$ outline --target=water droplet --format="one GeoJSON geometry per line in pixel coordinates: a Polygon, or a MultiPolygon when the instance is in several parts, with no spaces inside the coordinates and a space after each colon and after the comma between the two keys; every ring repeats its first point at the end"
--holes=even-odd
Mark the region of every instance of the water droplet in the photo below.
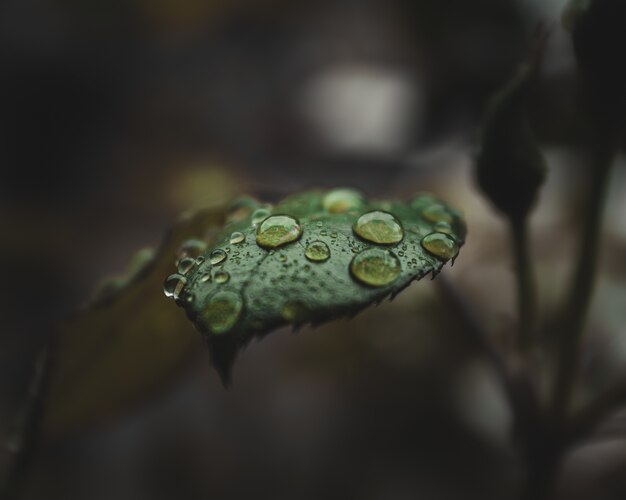
{"type": "Polygon", "coordinates": [[[263,208],[259,208],[253,212],[251,219],[252,225],[255,226],[262,222],[263,221],[271,215],[271,213],[269,209],[263,208]]]}
{"type": "Polygon", "coordinates": [[[178,274],[172,274],[165,280],[164,285],[164,291],[165,295],[169,298],[178,299],[185,286],[187,282],[186,278],[178,274]]]}
{"type": "Polygon", "coordinates": [[[224,334],[231,330],[238,320],[241,314],[243,307],[243,301],[240,295],[235,292],[224,290],[226,291],[220,291],[212,295],[207,301],[201,314],[201,319],[209,328],[213,334],[224,334]]]}
{"type": "Polygon", "coordinates": [[[213,265],[217,265],[225,261],[227,257],[227,255],[225,251],[221,249],[215,249],[211,254],[209,259],[211,264],[213,265]]]}
{"type": "Polygon", "coordinates": [[[211,280],[211,273],[209,272],[205,272],[199,279],[198,281],[201,283],[205,283],[211,280]]]}
{"type": "Polygon", "coordinates": [[[283,263],[287,261],[288,259],[287,255],[285,254],[280,254],[279,257],[280,262],[284,262],[283,263]]]}
{"type": "Polygon", "coordinates": [[[281,316],[287,321],[291,323],[301,323],[307,320],[310,315],[310,310],[303,302],[295,300],[288,300],[283,306],[281,310],[281,316]]]}
{"type": "Polygon", "coordinates": [[[198,257],[203,253],[207,246],[205,242],[200,240],[194,239],[190,239],[183,242],[178,251],[177,256],[177,261],[179,261],[186,257],[194,259],[198,257]]]}
{"type": "Polygon", "coordinates": [[[320,231],[320,235],[322,236],[326,236],[328,235],[328,231],[324,229],[320,231]]]}
{"type": "Polygon", "coordinates": [[[222,284],[227,282],[230,280],[230,276],[228,272],[220,270],[220,271],[216,272],[214,278],[216,283],[222,284]]]}
{"type": "Polygon", "coordinates": [[[452,227],[449,222],[441,221],[440,221],[435,224],[434,228],[436,232],[448,234],[453,234],[454,232],[452,227]]]}
{"type": "Polygon", "coordinates": [[[330,233],[330,237],[333,239],[336,239],[338,237],[338,233],[333,231],[333,232],[330,233]]]}
{"type": "Polygon", "coordinates": [[[241,243],[245,241],[245,236],[243,233],[239,232],[233,232],[230,237],[230,243],[233,244],[237,244],[241,243]]]}
{"type": "Polygon", "coordinates": [[[297,240],[302,234],[302,228],[297,220],[287,215],[276,215],[265,219],[258,229],[256,235],[256,241],[259,246],[270,249],[278,247],[297,240]]]}
{"type": "Polygon", "coordinates": [[[459,250],[458,245],[454,239],[447,234],[434,232],[424,237],[421,242],[422,246],[431,254],[438,258],[446,261],[455,257],[459,250]]]}
{"type": "Polygon", "coordinates": [[[355,256],[350,263],[350,270],[353,276],[359,281],[364,284],[375,287],[379,287],[388,285],[392,283],[400,276],[401,270],[401,264],[398,258],[390,251],[378,248],[371,248],[363,251],[355,256]]]}
{"type": "Polygon", "coordinates": [[[435,203],[430,205],[423,209],[421,213],[422,217],[432,222],[444,222],[451,223],[453,220],[453,216],[449,212],[446,207],[439,203],[435,203]]]}
{"type": "Polygon", "coordinates": [[[189,257],[185,257],[179,261],[177,268],[179,273],[183,275],[185,275],[193,268],[195,264],[195,260],[189,257]]]}
{"type": "Polygon", "coordinates": [[[306,247],[305,252],[305,257],[309,260],[315,262],[322,262],[327,260],[330,256],[330,250],[328,246],[322,241],[317,240],[312,242],[306,247]]]}
{"type": "Polygon", "coordinates": [[[323,208],[330,213],[345,213],[350,210],[361,209],[365,203],[365,197],[359,192],[353,189],[342,188],[329,191],[324,197],[322,201],[323,208]]]}
{"type": "Polygon", "coordinates": [[[399,221],[391,213],[380,211],[371,211],[360,216],[358,220],[354,223],[353,229],[355,233],[363,239],[378,244],[392,244],[401,241],[404,235],[403,229],[399,221]]]}
{"type": "Polygon", "coordinates": [[[205,259],[205,257],[204,256],[200,256],[195,260],[195,264],[199,266],[200,264],[204,263],[205,259]]]}

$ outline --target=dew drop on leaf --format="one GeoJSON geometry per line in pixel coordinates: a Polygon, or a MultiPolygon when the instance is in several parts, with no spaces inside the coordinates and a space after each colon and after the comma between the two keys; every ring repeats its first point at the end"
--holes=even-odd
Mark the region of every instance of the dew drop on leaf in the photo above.
{"type": "Polygon", "coordinates": [[[228,272],[224,271],[219,271],[215,273],[215,279],[216,283],[222,284],[227,282],[230,280],[230,276],[228,272]]]}
{"type": "Polygon", "coordinates": [[[362,214],[354,224],[353,229],[358,236],[367,241],[378,244],[392,244],[400,242],[404,236],[404,232],[400,223],[396,217],[390,213],[376,210],[362,214]]]}
{"type": "Polygon", "coordinates": [[[186,278],[178,274],[172,274],[165,280],[164,285],[164,291],[165,295],[169,298],[178,299],[187,282],[186,278]]]}
{"type": "Polygon", "coordinates": [[[265,208],[259,208],[253,212],[251,219],[252,224],[255,226],[257,225],[270,216],[271,214],[270,210],[265,208]]]}
{"type": "Polygon", "coordinates": [[[359,210],[365,205],[365,197],[359,192],[355,190],[347,188],[341,188],[329,191],[324,197],[322,201],[322,205],[325,210],[333,214],[345,213],[351,210],[359,210]]]}
{"type": "Polygon", "coordinates": [[[277,215],[266,218],[258,228],[256,235],[256,241],[259,246],[268,249],[276,248],[299,239],[302,234],[302,227],[296,219],[287,215],[277,215]]]}
{"type": "Polygon", "coordinates": [[[209,259],[211,264],[213,265],[217,265],[222,263],[226,260],[227,256],[226,252],[224,250],[220,249],[215,249],[210,255],[209,259]]]}
{"type": "Polygon", "coordinates": [[[236,231],[231,234],[230,239],[230,243],[233,244],[239,244],[245,241],[245,236],[243,233],[236,231]]]}
{"type": "Polygon", "coordinates": [[[350,270],[353,276],[360,282],[367,285],[375,287],[380,287],[389,285],[395,281],[400,275],[401,271],[401,263],[397,256],[388,250],[377,248],[371,248],[365,250],[354,256],[350,264],[350,270]]]}
{"type": "Polygon", "coordinates": [[[422,210],[422,217],[429,221],[434,222],[442,222],[451,223],[453,220],[453,216],[449,212],[441,203],[435,203],[428,206],[422,210]]]}
{"type": "Polygon", "coordinates": [[[330,250],[324,241],[317,240],[308,244],[305,250],[305,255],[308,260],[315,262],[322,262],[328,260],[330,257],[330,250]]]}
{"type": "Polygon", "coordinates": [[[428,235],[423,238],[421,244],[429,253],[442,260],[446,261],[455,257],[459,250],[458,244],[456,242],[452,237],[443,233],[435,232],[428,235]]]}
{"type": "Polygon", "coordinates": [[[194,266],[196,262],[193,258],[189,257],[184,257],[184,258],[180,260],[177,267],[178,271],[181,275],[184,275],[188,273],[194,266]]]}
{"type": "Polygon", "coordinates": [[[224,334],[231,330],[236,323],[240,316],[243,308],[243,301],[240,295],[235,292],[226,290],[224,291],[219,291],[208,298],[204,306],[201,314],[201,318],[214,334],[224,334]]]}

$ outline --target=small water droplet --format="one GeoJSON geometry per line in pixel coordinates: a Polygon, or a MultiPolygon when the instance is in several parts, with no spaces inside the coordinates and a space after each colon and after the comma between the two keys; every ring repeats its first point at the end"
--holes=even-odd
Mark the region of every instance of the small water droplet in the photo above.
{"type": "Polygon", "coordinates": [[[401,264],[398,258],[390,251],[378,248],[371,248],[363,251],[355,256],[350,263],[350,270],[353,276],[359,281],[364,284],[375,287],[387,286],[392,283],[400,276],[401,270],[401,264]]]}
{"type": "Polygon", "coordinates": [[[439,203],[435,203],[428,206],[422,210],[421,214],[423,218],[432,222],[444,222],[451,223],[453,220],[453,216],[449,212],[446,207],[439,203]]]}
{"type": "Polygon", "coordinates": [[[325,229],[324,229],[320,231],[320,235],[322,236],[326,236],[328,235],[328,231],[325,229]]]}
{"type": "Polygon", "coordinates": [[[330,250],[328,246],[322,241],[319,240],[311,242],[305,249],[305,257],[309,260],[315,262],[322,262],[328,260],[330,256],[330,250]]]}
{"type": "Polygon", "coordinates": [[[399,221],[391,213],[380,211],[371,211],[360,216],[353,226],[354,232],[364,240],[379,244],[391,244],[396,243],[402,240],[404,236],[404,231],[399,221]]]}
{"type": "Polygon", "coordinates": [[[243,233],[236,231],[231,234],[230,239],[230,244],[237,244],[241,243],[245,241],[245,236],[243,233]]]}
{"type": "Polygon", "coordinates": [[[215,249],[211,254],[209,259],[211,264],[213,265],[217,265],[225,261],[227,257],[227,255],[225,251],[221,249],[215,249]]]}
{"type": "Polygon", "coordinates": [[[200,240],[194,239],[190,239],[182,243],[178,251],[177,256],[177,263],[184,258],[187,257],[194,259],[198,257],[203,253],[207,246],[205,242],[200,240]]]}
{"type": "Polygon", "coordinates": [[[422,246],[431,254],[440,259],[446,261],[455,257],[459,250],[458,245],[454,239],[448,235],[443,233],[434,232],[424,237],[421,242],[422,246]]]}
{"type": "Polygon", "coordinates": [[[186,278],[178,274],[172,274],[165,280],[164,285],[164,291],[165,295],[169,298],[178,299],[185,286],[187,282],[186,278]]]}
{"type": "Polygon", "coordinates": [[[193,259],[189,257],[185,257],[179,261],[177,268],[179,273],[183,275],[186,275],[194,266],[196,261],[193,259]]]}
{"type": "Polygon", "coordinates": [[[449,234],[453,234],[454,232],[452,227],[450,223],[443,221],[438,221],[434,226],[435,231],[441,233],[449,234]]]}
{"type": "Polygon", "coordinates": [[[285,262],[289,259],[288,258],[286,254],[280,254],[279,257],[279,261],[284,263],[285,262]]]}
{"type": "Polygon", "coordinates": [[[322,221],[318,221],[316,224],[317,227],[319,228],[323,227],[323,223],[322,221]]]}
{"type": "Polygon", "coordinates": [[[204,256],[200,256],[195,260],[195,264],[199,266],[201,264],[205,262],[205,258],[204,256]]]}
{"type": "Polygon", "coordinates": [[[259,246],[269,249],[275,248],[297,240],[302,234],[302,227],[296,219],[287,215],[274,215],[264,220],[257,230],[256,237],[256,241],[259,246]]]}
{"type": "Polygon", "coordinates": [[[323,208],[330,213],[345,213],[351,210],[357,210],[362,208],[365,203],[365,198],[361,193],[353,189],[344,188],[340,188],[329,191],[324,197],[322,201],[323,208]]]}
{"type": "Polygon", "coordinates": [[[333,231],[333,232],[330,233],[330,237],[333,239],[336,239],[338,235],[338,233],[333,231]]]}
{"type": "Polygon", "coordinates": [[[281,310],[281,316],[287,321],[291,323],[301,323],[307,320],[310,315],[310,310],[303,302],[295,300],[288,300],[283,306],[281,310]]]}
{"type": "Polygon", "coordinates": [[[271,214],[270,210],[266,208],[259,208],[253,212],[251,219],[252,225],[255,226],[257,225],[269,217],[271,214]]]}
{"type": "Polygon", "coordinates": [[[243,307],[243,301],[240,295],[235,292],[226,290],[220,291],[210,296],[205,305],[201,314],[201,319],[209,328],[213,334],[223,334],[229,332],[237,322],[241,314],[243,307]]]}
{"type": "Polygon", "coordinates": [[[205,272],[199,279],[198,281],[201,283],[205,283],[210,281],[211,279],[211,273],[209,272],[205,272]]]}
{"type": "Polygon", "coordinates": [[[216,272],[214,278],[216,283],[222,284],[226,283],[230,280],[230,276],[228,272],[221,270],[216,272]]]}

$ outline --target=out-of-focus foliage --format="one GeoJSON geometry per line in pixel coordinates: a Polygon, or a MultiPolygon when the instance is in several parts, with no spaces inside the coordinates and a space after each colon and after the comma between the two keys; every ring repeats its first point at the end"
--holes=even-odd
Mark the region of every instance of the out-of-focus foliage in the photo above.
{"type": "MultiPolygon", "coordinates": [[[[215,365],[224,381],[228,380],[231,365],[238,351],[255,336],[261,336],[280,325],[289,324],[298,327],[308,323],[316,324],[343,316],[352,315],[371,304],[395,295],[413,281],[429,273],[437,274],[446,262],[455,258],[465,238],[465,226],[458,213],[430,195],[418,196],[408,203],[392,201],[369,201],[359,192],[349,189],[336,189],[326,192],[314,191],[288,197],[273,208],[246,197],[234,203],[223,230],[203,255],[189,257],[181,254],[178,261],[178,272],[165,280],[165,293],[174,298],[205,336],[215,365]]],[[[186,246],[191,250],[195,244],[193,240],[186,246]]]]}
{"type": "Polygon", "coordinates": [[[147,394],[158,391],[183,364],[197,344],[196,336],[180,313],[167,305],[161,290],[162,277],[184,240],[222,222],[222,213],[216,209],[206,209],[184,217],[170,232],[161,246],[152,257],[145,250],[139,253],[141,265],[130,270],[130,276],[109,281],[90,305],[66,320],[59,327],[52,382],[47,404],[44,427],[47,435],[56,435],[115,414],[147,394]]]}

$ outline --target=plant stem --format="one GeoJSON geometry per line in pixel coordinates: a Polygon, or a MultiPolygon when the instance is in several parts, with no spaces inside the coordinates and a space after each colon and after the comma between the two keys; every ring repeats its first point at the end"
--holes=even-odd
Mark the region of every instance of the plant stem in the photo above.
{"type": "Polygon", "coordinates": [[[511,229],[517,280],[517,290],[519,325],[518,339],[518,347],[521,353],[528,354],[532,348],[534,341],[534,334],[536,319],[536,291],[533,268],[529,250],[527,223],[527,217],[511,218],[511,229]]]}
{"type": "Polygon", "coordinates": [[[560,330],[560,346],[553,400],[555,417],[561,419],[567,414],[579,358],[579,347],[587,313],[592,295],[597,266],[602,217],[611,164],[615,153],[614,141],[605,139],[598,142],[593,166],[587,214],[582,234],[582,239],[570,295],[563,313],[560,330]]]}
{"type": "Polygon", "coordinates": [[[49,383],[52,361],[53,341],[51,337],[40,350],[35,360],[27,394],[24,402],[17,413],[13,429],[8,438],[6,447],[10,454],[9,463],[0,482],[0,500],[13,500],[18,498],[27,477],[39,441],[40,427],[44,409],[44,403],[49,383]]]}

